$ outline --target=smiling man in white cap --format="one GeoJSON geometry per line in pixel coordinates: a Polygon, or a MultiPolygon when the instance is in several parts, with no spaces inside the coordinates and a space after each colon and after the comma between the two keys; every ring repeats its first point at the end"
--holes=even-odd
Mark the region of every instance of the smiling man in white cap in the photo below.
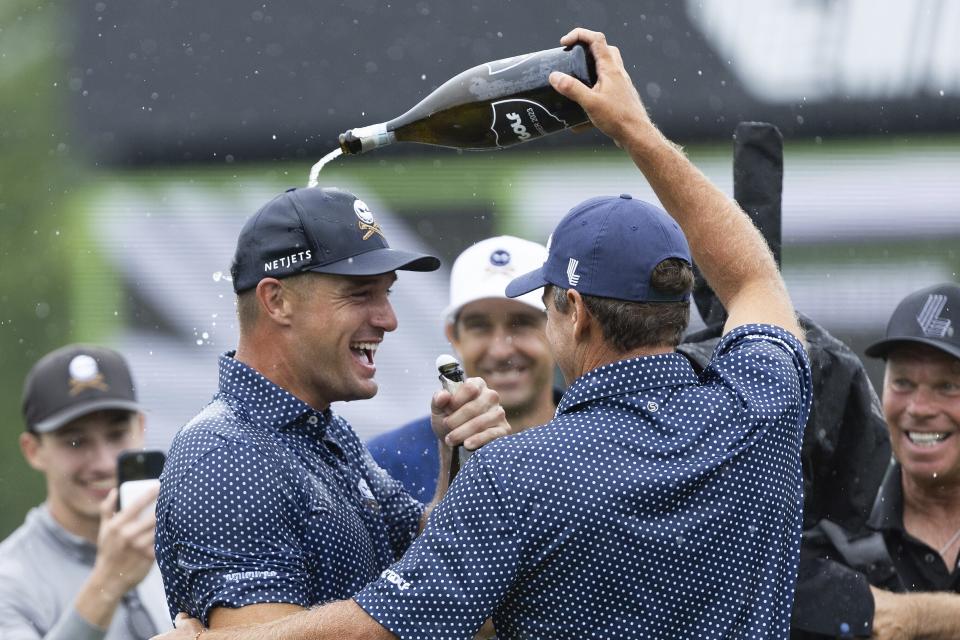
{"type": "MultiPolygon", "coordinates": [[[[445,335],[460,358],[467,376],[483,378],[490,387],[499,393],[501,404],[514,432],[545,423],[553,417],[561,393],[553,388],[554,363],[544,331],[546,317],[541,297],[532,293],[512,299],[505,296],[505,287],[514,277],[538,267],[546,260],[547,250],[540,244],[511,236],[499,236],[480,241],[462,252],[455,261],[451,271],[449,304],[443,313],[445,335]]],[[[429,415],[373,438],[367,445],[374,459],[421,501],[428,502],[434,496],[439,469],[439,454],[429,415]]]]}
{"type": "Polygon", "coordinates": [[[86,640],[145,639],[166,627],[163,587],[154,560],[154,514],[144,510],[157,497],[154,491],[116,512],[117,455],[125,450],[143,447],[144,423],[130,371],[122,355],[110,349],[89,345],[69,345],[43,356],[32,368],[24,384],[23,408],[26,430],[20,437],[20,447],[29,465],[46,476],[46,502],[30,511],[24,524],[0,545],[0,638],[86,640]]]}

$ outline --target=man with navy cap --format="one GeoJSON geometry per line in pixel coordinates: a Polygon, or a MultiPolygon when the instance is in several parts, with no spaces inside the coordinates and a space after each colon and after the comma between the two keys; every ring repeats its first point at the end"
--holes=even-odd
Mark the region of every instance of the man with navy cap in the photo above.
{"type": "Polygon", "coordinates": [[[821,581],[810,592],[798,593],[797,605],[810,612],[801,628],[806,634],[795,632],[794,638],[845,637],[954,639],[960,637],[960,571],[956,570],[960,546],[960,284],[942,283],[913,292],[900,302],[890,318],[884,338],[867,347],[865,355],[886,360],[882,399],[883,411],[889,431],[894,460],[880,488],[864,534],[851,534],[828,522],[809,534],[812,552],[834,562],[828,569],[831,579],[821,581]]]}
{"type": "MultiPolygon", "coordinates": [[[[292,189],[272,199],[247,221],[240,233],[231,272],[237,299],[240,334],[238,349],[220,356],[220,388],[213,401],[175,436],[164,471],[158,505],[157,556],[164,579],[171,616],[184,611],[217,628],[271,619],[330,600],[349,597],[387,568],[409,546],[429,511],[377,466],[346,421],[331,411],[330,403],[371,398],[377,391],[375,355],[386,334],[398,327],[388,296],[399,271],[430,271],[439,267],[437,258],[391,248],[372,210],[354,194],[334,189],[292,189]]],[[[441,462],[448,466],[453,445],[473,449],[510,430],[494,392],[473,378],[456,393],[438,392],[432,402],[434,432],[441,438],[441,462]]],[[[438,493],[446,489],[445,474],[438,493]]]]}
{"type": "Polygon", "coordinates": [[[26,429],[20,437],[20,447],[29,465],[46,476],[46,501],[29,512],[25,522],[0,545],[0,637],[21,640],[44,638],[48,640],[143,640],[168,627],[161,576],[154,561],[155,490],[117,511],[117,458],[121,451],[143,447],[144,419],[128,365],[120,353],[102,346],[75,344],[58,349],[42,357],[31,369],[24,384],[23,412],[26,429]]]}
{"type": "MultiPolygon", "coordinates": [[[[512,281],[506,294],[513,297],[542,288],[548,343],[569,385],[550,423],[491,443],[474,454],[407,554],[350,600],[330,604],[265,626],[208,637],[216,638],[471,638],[490,615],[499,638],[783,638],[787,636],[802,524],[801,436],[812,397],[810,370],[792,305],[765,241],[737,205],[708,181],[651,123],[616,49],[599,33],[577,28],[560,40],[562,45],[587,44],[596,62],[598,80],[592,88],[558,71],[549,76],[553,88],[583,106],[593,123],[629,154],[670,213],[625,195],[591,199],[573,208],[553,231],[544,265],[512,281]],[[685,357],[673,351],[686,327],[693,279],[687,237],[699,265],[729,313],[726,330],[709,365],[699,376],[685,357]]],[[[181,622],[179,639],[199,632],[200,626],[189,620],[181,622]]]]}

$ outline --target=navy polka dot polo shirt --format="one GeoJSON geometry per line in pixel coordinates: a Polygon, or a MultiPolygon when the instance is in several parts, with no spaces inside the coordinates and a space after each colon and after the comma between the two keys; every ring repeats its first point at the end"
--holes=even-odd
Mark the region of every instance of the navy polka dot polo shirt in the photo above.
{"type": "Polygon", "coordinates": [[[423,506],[378,467],[348,424],[330,411],[318,412],[228,354],[220,358],[220,389],[213,401],[175,436],[164,470],[158,504],[157,557],[163,576],[171,615],[184,611],[206,623],[210,609],[274,602],[307,606],[352,596],[401,555],[416,534],[423,506]]]}
{"type": "Polygon", "coordinates": [[[491,614],[500,639],[615,638],[688,638],[786,639],[800,544],[802,496],[800,445],[812,394],[809,361],[800,343],[789,333],[770,325],[748,325],[735,329],[720,342],[709,367],[698,377],[684,356],[676,353],[625,360],[595,369],[576,380],[563,397],[555,418],[547,425],[492,442],[474,455],[407,554],[355,597],[360,606],[400,638],[468,639],[491,614]]]}

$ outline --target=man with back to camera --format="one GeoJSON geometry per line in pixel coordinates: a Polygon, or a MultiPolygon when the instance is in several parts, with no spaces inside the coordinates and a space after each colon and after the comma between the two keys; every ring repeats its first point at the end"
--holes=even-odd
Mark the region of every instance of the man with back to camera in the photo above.
{"type": "Polygon", "coordinates": [[[954,639],[960,636],[960,573],[956,570],[960,543],[960,311],[960,284],[944,283],[913,292],[899,303],[888,322],[885,337],[867,348],[866,355],[886,360],[882,403],[895,459],[878,492],[867,526],[872,533],[853,535],[833,524],[821,522],[815,531],[805,534],[805,551],[824,559],[821,576],[805,591],[798,591],[793,638],[868,637],[884,640],[921,638],[954,639]]]}
{"type": "Polygon", "coordinates": [[[6,640],[44,639],[49,640],[142,640],[169,627],[160,575],[154,563],[154,515],[149,508],[157,497],[155,490],[117,511],[117,457],[121,451],[143,447],[144,420],[127,363],[119,353],[108,348],[89,345],[67,345],[44,356],[31,369],[24,384],[23,411],[26,430],[18,440],[27,463],[46,476],[46,501],[28,513],[26,521],[0,545],[0,636],[6,640]]]}
{"type": "MultiPolygon", "coordinates": [[[[430,271],[440,267],[437,258],[390,248],[379,224],[366,204],[351,193],[334,189],[291,189],[265,204],[241,229],[231,270],[241,332],[237,350],[220,356],[220,388],[213,401],[175,436],[164,471],[158,509],[157,555],[164,578],[171,615],[184,610],[217,628],[268,620],[330,600],[350,597],[389,566],[407,547],[429,512],[375,464],[347,422],[330,410],[331,403],[372,397],[377,392],[375,355],[386,334],[398,327],[389,296],[399,270],[430,271]]],[[[442,435],[441,460],[449,465],[452,446],[462,444],[471,450],[509,431],[495,393],[473,378],[452,396],[444,391],[436,393],[431,406],[435,433],[442,435]]],[[[446,474],[436,488],[438,497],[446,491],[446,474]]]]}
{"type": "MultiPolygon", "coordinates": [[[[545,318],[543,304],[539,296],[532,293],[513,299],[505,297],[504,288],[513,277],[541,265],[546,259],[546,250],[542,245],[512,236],[498,236],[480,241],[463,251],[456,259],[451,270],[449,306],[443,311],[445,335],[461,360],[466,376],[480,377],[499,394],[501,404],[514,433],[547,422],[553,417],[561,393],[553,389],[554,365],[543,329],[545,318]]],[[[440,467],[437,446],[428,415],[400,427],[377,436],[366,443],[372,456],[395,479],[400,480],[411,494],[425,502],[433,496],[440,467]]]]}
{"type": "MultiPolygon", "coordinates": [[[[542,288],[547,315],[546,332],[555,359],[570,384],[551,423],[493,442],[474,454],[418,539],[398,562],[354,597],[249,629],[211,632],[207,639],[470,638],[490,614],[500,638],[783,638],[787,636],[800,539],[802,494],[800,442],[812,395],[809,366],[789,297],[765,242],[738,206],[711,184],[651,123],[616,49],[599,33],[575,28],[560,43],[586,42],[596,61],[598,80],[592,89],[561,73],[550,74],[551,85],[583,106],[594,124],[628,153],[672,215],[626,196],[590,199],[571,210],[553,232],[544,266],[511,282],[508,296],[542,288]],[[687,358],[673,351],[687,325],[693,276],[682,226],[701,268],[729,313],[725,334],[711,362],[698,378],[687,358]]],[[[191,638],[203,629],[197,621],[181,618],[169,638],[191,638]]]]}

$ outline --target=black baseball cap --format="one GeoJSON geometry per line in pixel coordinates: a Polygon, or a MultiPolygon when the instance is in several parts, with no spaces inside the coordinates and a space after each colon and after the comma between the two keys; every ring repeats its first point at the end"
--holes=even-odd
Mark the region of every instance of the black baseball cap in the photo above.
{"type": "Polygon", "coordinates": [[[263,277],[283,278],[309,271],[342,275],[378,275],[396,270],[431,271],[438,269],[441,263],[436,257],[390,248],[383,231],[367,205],[354,194],[334,188],[293,188],[275,197],[248,219],[240,233],[231,270],[234,291],[238,293],[254,288],[263,277]]]}
{"type": "Polygon", "coordinates": [[[95,411],[113,409],[137,412],[142,410],[137,400],[136,392],[130,370],[122,355],[111,349],[99,346],[76,344],[63,347],[44,356],[31,369],[26,378],[23,391],[22,409],[27,431],[38,433],[51,432],[80,417],[95,411]]]}
{"type": "Polygon", "coordinates": [[[960,358],[960,285],[953,283],[943,283],[920,290],[909,295],[901,301],[892,314],[883,339],[868,346],[864,352],[871,357],[885,358],[891,349],[901,344],[908,343],[924,344],[940,350],[956,358],[960,358]]]}

